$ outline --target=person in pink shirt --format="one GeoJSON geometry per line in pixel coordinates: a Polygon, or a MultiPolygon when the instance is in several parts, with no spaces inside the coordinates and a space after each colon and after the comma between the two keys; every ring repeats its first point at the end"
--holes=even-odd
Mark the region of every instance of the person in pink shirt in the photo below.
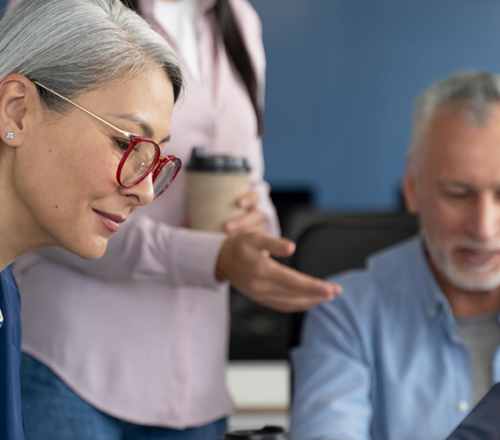
{"type": "Polygon", "coordinates": [[[275,211],[269,197],[269,187],[263,179],[263,161],[261,141],[265,59],[258,16],[246,0],[142,0],[137,6],[141,14],[172,46],[182,62],[186,86],[173,114],[168,151],[187,163],[192,146],[205,146],[209,152],[247,158],[252,166],[251,191],[238,202],[247,209],[247,214],[226,224],[227,234],[197,231],[186,227],[186,179],[182,171],[167,193],[154,203],[134,213],[111,241],[104,257],[97,261],[87,261],[54,248],[27,255],[15,267],[23,303],[22,317],[24,326],[22,375],[24,408],[28,440],[49,439],[53,440],[220,439],[225,429],[225,418],[234,410],[224,382],[228,343],[228,281],[258,303],[283,311],[303,310],[333,298],[340,288],[294,271],[277,263],[269,256],[287,256],[294,252],[294,244],[280,238],[275,211]]]}

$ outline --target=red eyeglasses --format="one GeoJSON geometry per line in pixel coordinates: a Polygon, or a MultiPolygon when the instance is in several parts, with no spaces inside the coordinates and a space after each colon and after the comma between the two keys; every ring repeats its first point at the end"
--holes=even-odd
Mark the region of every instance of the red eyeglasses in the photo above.
{"type": "Polygon", "coordinates": [[[119,128],[88,110],[43,85],[35,81],[33,82],[39,86],[78,108],[114,129],[123,135],[129,140],[128,144],[124,142],[123,155],[118,167],[116,177],[118,183],[123,187],[129,188],[138,184],[143,180],[152,172],[152,177],[154,193],[154,199],[158,198],[172,183],[181,168],[181,160],[173,155],[162,157],[160,147],[150,139],[134,135],[119,128]]]}

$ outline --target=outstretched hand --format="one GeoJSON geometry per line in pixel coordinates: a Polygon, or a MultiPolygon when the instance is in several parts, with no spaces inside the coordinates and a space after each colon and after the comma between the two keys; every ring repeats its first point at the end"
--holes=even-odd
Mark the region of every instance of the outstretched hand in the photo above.
{"type": "Polygon", "coordinates": [[[258,233],[247,233],[227,238],[223,244],[217,261],[215,274],[218,280],[229,280],[234,287],[254,301],[262,305],[284,312],[302,311],[326,301],[332,300],[336,295],[341,293],[342,289],[338,284],[328,283],[301,273],[283,265],[272,259],[271,256],[278,257],[287,257],[293,254],[295,250],[295,244],[291,241],[283,238],[277,239],[258,233]]]}

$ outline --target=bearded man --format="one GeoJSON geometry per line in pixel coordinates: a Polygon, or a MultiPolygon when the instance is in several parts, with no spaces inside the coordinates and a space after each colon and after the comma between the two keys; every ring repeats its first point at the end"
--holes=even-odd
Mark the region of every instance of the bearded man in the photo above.
{"type": "Polygon", "coordinates": [[[486,72],[468,72],[458,74],[432,85],[418,100],[415,108],[413,136],[403,190],[408,211],[419,214],[421,229],[420,236],[380,252],[369,258],[366,269],[351,271],[333,279],[344,287],[344,294],[333,302],[321,305],[308,313],[300,347],[293,354],[295,391],[292,415],[292,439],[298,440],[444,440],[495,383],[500,381],[500,225],[500,77],[486,72]]]}

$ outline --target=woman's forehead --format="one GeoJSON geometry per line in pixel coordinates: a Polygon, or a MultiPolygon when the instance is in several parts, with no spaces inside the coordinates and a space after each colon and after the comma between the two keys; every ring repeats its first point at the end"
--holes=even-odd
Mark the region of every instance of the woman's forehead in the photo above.
{"type": "Polygon", "coordinates": [[[79,103],[97,113],[104,118],[108,118],[116,123],[121,122],[141,128],[142,135],[150,138],[168,136],[170,127],[168,126],[174,105],[173,88],[171,83],[163,71],[156,69],[144,74],[110,82],[102,87],[82,94],[78,99],[79,103]]]}

